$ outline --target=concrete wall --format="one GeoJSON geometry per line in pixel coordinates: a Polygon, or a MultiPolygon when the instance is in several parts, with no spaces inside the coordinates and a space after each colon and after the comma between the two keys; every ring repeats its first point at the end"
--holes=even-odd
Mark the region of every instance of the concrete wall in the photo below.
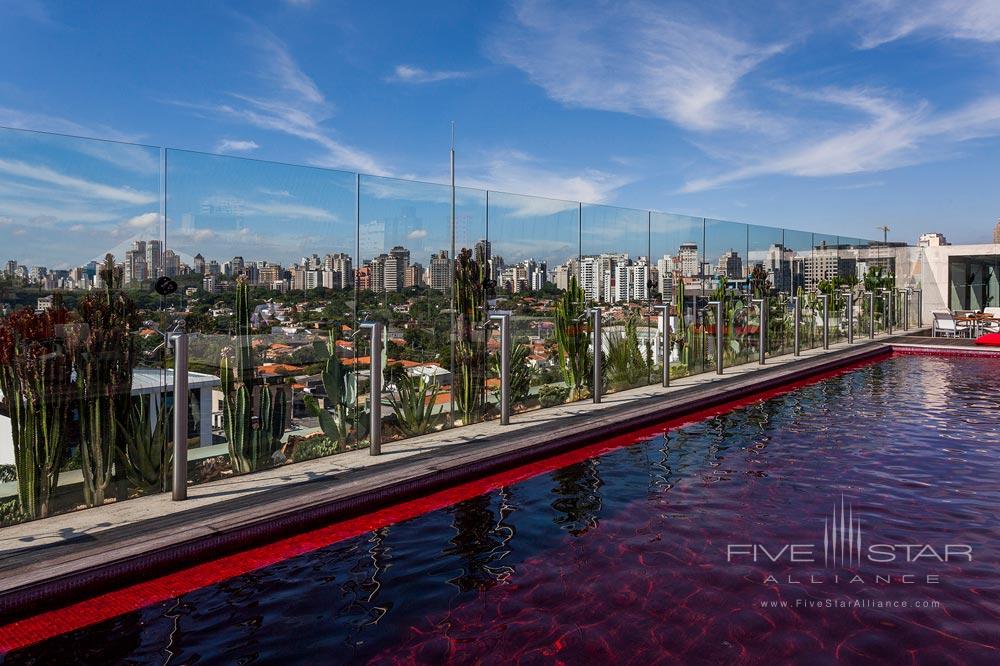
{"type": "Polygon", "coordinates": [[[952,245],[921,248],[909,248],[919,259],[917,284],[923,287],[923,317],[926,325],[932,320],[931,311],[948,309],[949,277],[949,259],[953,256],[982,256],[987,257],[1000,255],[1000,244],[972,244],[968,245],[952,245]]]}

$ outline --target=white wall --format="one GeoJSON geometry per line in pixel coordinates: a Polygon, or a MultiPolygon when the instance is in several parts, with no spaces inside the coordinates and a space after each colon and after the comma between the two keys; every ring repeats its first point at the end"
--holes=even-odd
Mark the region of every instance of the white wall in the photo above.
{"type": "Polygon", "coordinates": [[[10,419],[6,416],[0,415],[0,465],[14,465],[13,437],[11,423],[10,419]]]}
{"type": "Polygon", "coordinates": [[[951,256],[989,256],[1000,255],[1000,244],[970,244],[968,245],[957,245],[939,246],[913,249],[921,253],[919,275],[917,281],[923,286],[923,315],[925,326],[932,320],[931,313],[936,310],[948,310],[949,274],[949,260],[951,256]]]}

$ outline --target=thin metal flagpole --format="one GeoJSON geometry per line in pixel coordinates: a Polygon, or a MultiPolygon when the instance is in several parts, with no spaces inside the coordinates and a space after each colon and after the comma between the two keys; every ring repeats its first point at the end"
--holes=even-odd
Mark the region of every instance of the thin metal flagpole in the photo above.
{"type": "Polygon", "coordinates": [[[451,128],[450,170],[451,188],[451,241],[450,250],[451,254],[450,287],[450,362],[452,377],[450,392],[450,420],[453,426],[455,422],[455,403],[456,399],[455,380],[456,365],[455,361],[456,349],[456,312],[457,306],[455,290],[456,254],[456,198],[455,175],[455,124],[452,120],[451,128]]]}

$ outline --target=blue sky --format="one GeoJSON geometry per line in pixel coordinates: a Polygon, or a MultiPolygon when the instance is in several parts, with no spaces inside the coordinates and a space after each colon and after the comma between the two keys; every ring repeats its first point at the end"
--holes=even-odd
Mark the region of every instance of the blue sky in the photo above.
{"type": "MultiPolygon", "coordinates": [[[[0,125],[43,130],[436,182],[448,180],[449,121],[457,122],[459,185],[862,237],[877,237],[876,226],[889,224],[892,238],[911,241],[922,231],[943,231],[955,242],[988,241],[1000,211],[996,183],[1000,165],[1000,3],[995,0],[860,0],[849,2],[638,2],[366,3],[302,0],[283,2],[59,3],[40,0],[0,0],[0,125]]],[[[187,230],[209,244],[213,231],[211,199],[239,189],[246,204],[241,225],[253,227],[253,217],[288,220],[291,228],[248,231],[247,247],[268,236],[289,257],[302,219],[321,224],[332,239],[350,219],[353,204],[323,171],[287,173],[300,192],[267,186],[275,171],[258,167],[219,167],[207,157],[191,156],[188,180],[179,170],[167,219],[192,214],[187,230]]],[[[66,206],[82,206],[84,185],[60,179],[66,170],[90,172],[84,181],[121,189],[101,204],[105,228],[93,211],[60,216],[51,210],[2,218],[27,227],[117,233],[109,248],[128,243],[122,228],[135,230],[159,213],[148,202],[159,190],[154,151],[117,147],[115,157],[71,159],[44,145],[28,161],[22,138],[0,142],[0,170],[11,198],[40,182],[68,189],[66,206]]],[[[373,203],[374,217],[440,216],[439,190],[430,188],[415,197],[429,207],[373,203]]],[[[472,238],[486,224],[471,193],[464,233],[472,238]]],[[[411,226],[396,232],[402,240],[417,241],[422,226],[411,226]]],[[[561,236],[547,227],[536,238],[554,243],[561,236]]],[[[431,251],[440,241],[426,233],[421,240],[431,251]]],[[[395,182],[371,180],[374,190],[395,182]]],[[[563,215],[558,204],[545,215],[563,215]]]]}

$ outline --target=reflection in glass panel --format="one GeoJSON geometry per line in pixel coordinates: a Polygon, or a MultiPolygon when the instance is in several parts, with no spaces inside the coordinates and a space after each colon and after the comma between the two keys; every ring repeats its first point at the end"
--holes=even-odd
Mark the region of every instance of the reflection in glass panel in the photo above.
{"type": "Polygon", "coordinates": [[[516,345],[524,345],[529,369],[529,388],[520,408],[547,407],[588,396],[591,379],[590,331],[585,312],[586,304],[580,281],[580,205],[573,202],[494,192],[489,192],[488,237],[493,255],[492,275],[496,282],[496,308],[512,312],[512,338],[516,345]]]}
{"type": "Polygon", "coordinates": [[[292,461],[301,461],[358,446],[358,418],[353,398],[356,382],[351,334],[355,330],[354,273],[356,238],[354,218],[355,177],[348,173],[171,150],[167,154],[167,239],[183,267],[178,279],[190,340],[190,370],[215,381],[202,392],[200,414],[211,417],[211,442],[190,450],[194,482],[214,480],[230,468],[237,473],[246,473],[292,461]]]}
{"type": "Polygon", "coordinates": [[[648,211],[587,204],[582,206],[581,261],[581,281],[588,303],[602,308],[602,334],[601,349],[605,359],[602,368],[605,392],[648,384],[652,374],[654,339],[656,335],[656,317],[650,306],[649,218],[648,211]]]}
{"type": "Polygon", "coordinates": [[[705,221],[705,274],[712,274],[711,300],[723,303],[722,315],[723,357],[724,366],[729,367],[757,360],[759,351],[761,316],[759,304],[755,300],[768,296],[770,289],[770,282],[761,265],[753,274],[747,260],[748,236],[748,225],[711,219],[705,221]]]}
{"type": "MultiPolygon", "coordinates": [[[[701,218],[653,212],[650,217],[650,231],[651,275],[653,284],[652,297],[671,307],[669,346],[670,377],[679,377],[704,371],[703,334],[703,309],[708,300],[705,290],[704,262],[702,252],[705,241],[705,221],[701,218]]],[[[657,363],[662,363],[662,352],[657,363]]]]}
{"type": "Polygon", "coordinates": [[[748,225],[748,250],[750,283],[755,287],[763,286],[768,299],[767,316],[767,355],[780,355],[791,352],[793,343],[792,312],[789,299],[792,294],[792,253],[784,246],[784,231],[779,228],[748,225]]]}
{"type": "MultiPolygon", "coordinates": [[[[489,252],[482,244],[471,246],[485,238],[485,201],[483,192],[461,189],[455,192],[457,248],[452,246],[452,190],[447,186],[362,176],[360,196],[360,263],[358,285],[359,320],[380,321],[385,327],[382,410],[384,441],[421,434],[453,424],[480,421],[486,404],[485,275],[489,252]],[[463,333],[452,340],[452,328],[463,333]]],[[[371,363],[371,353],[362,356],[361,366],[371,363]]],[[[371,370],[361,370],[363,381],[371,370]]],[[[368,395],[358,396],[367,405],[368,395]]]]}
{"type": "Polygon", "coordinates": [[[858,338],[864,330],[861,319],[864,310],[862,306],[864,286],[863,281],[865,270],[865,250],[867,242],[857,238],[840,236],[838,240],[839,253],[841,260],[848,264],[847,269],[838,286],[838,291],[843,295],[838,304],[837,313],[842,319],[840,328],[842,336],[846,336],[849,328],[853,328],[853,337],[858,338]]]}
{"type": "Polygon", "coordinates": [[[798,298],[800,309],[800,349],[810,349],[822,342],[816,338],[817,325],[816,316],[818,300],[814,291],[806,291],[805,270],[812,265],[813,233],[784,229],[783,234],[784,257],[789,262],[791,291],[792,295],[798,298]]]}
{"type": "Polygon", "coordinates": [[[167,470],[165,448],[167,419],[163,408],[169,397],[160,359],[145,357],[160,341],[140,323],[157,317],[171,303],[150,290],[151,282],[165,274],[161,201],[161,154],[158,148],[0,129],[0,246],[7,252],[0,279],[0,467],[0,523],[19,522],[165,489],[167,470]]]}

